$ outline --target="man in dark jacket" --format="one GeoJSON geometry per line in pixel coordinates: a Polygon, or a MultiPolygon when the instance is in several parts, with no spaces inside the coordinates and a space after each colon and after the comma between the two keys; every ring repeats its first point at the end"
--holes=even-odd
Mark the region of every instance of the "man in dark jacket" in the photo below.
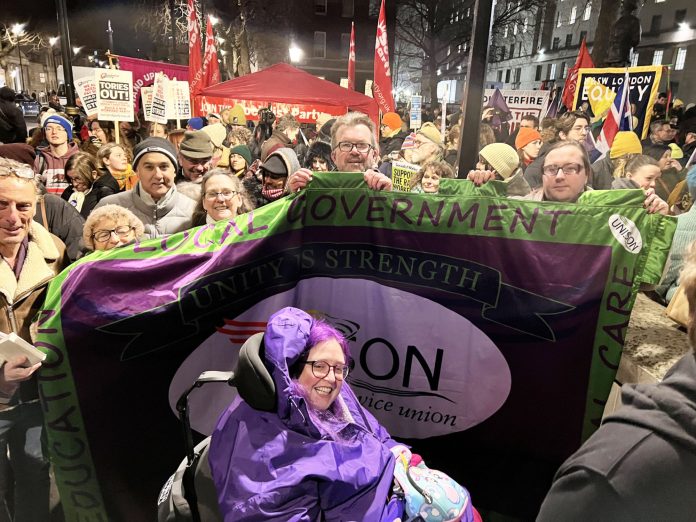
{"type": "Polygon", "coordinates": [[[15,91],[6,86],[0,89],[0,143],[8,144],[11,143],[24,143],[27,138],[27,129],[25,120],[22,112],[15,103],[15,91]]]}
{"type": "MultiPolygon", "coordinates": [[[[696,515],[696,355],[692,350],[672,367],[662,382],[656,385],[624,385],[622,395],[622,408],[606,419],[598,431],[572,456],[560,468],[538,516],[537,521],[583,521],[608,520],[613,522],[656,521],[692,521],[696,515]]],[[[691,308],[690,341],[693,349],[696,330],[693,325],[696,317],[696,248],[692,245],[681,277],[691,308]]]]}

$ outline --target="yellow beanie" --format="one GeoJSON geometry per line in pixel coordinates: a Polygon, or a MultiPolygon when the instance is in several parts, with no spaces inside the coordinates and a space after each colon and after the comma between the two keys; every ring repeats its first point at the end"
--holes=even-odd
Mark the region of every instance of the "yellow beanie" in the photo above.
{"type": "Polygon", "coordinates": [[[440,132],[435,125],[431,122],[425,122],[417,132],[417,134],[422,135],[437,145],[441,147],[443,146],[442,138],[440,132]]]}
{"type": "Polygon", "coordinates": [[[684,158],[684,154],[682,149],[676,144],[675,143],[671,143],[667,146],[669,146],[671,150],[671,158],[674,159],[680,159],[684,158]]]}
{"type": "Polygon", "coordinates": [[[610,149],[610,158],[615,159],[628,154],[642,154],[642,146],[640,140],[635,132],[631,131],[620,131],[615,136],[610,149]]]}

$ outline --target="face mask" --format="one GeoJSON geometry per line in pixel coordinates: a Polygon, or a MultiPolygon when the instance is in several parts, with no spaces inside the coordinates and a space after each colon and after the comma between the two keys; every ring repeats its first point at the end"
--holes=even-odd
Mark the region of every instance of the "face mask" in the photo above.
{"type": "Polygon", "coordinates": [[[274,201],[278,199],[283,196],[284,192],[284,188],[271,189],[263,187],[261,192],[264,197],[265,198],[270,201],[274,201]]]}

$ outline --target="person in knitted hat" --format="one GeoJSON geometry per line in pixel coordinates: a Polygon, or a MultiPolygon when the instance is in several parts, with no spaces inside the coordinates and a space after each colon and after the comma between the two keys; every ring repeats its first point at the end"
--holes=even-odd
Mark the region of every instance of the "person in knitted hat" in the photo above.
{"type": "Polygon", "coordinates": [[[177,174],[177,182],[186,181],[191,181],[196,183],[200,183],[202,177],[212,166],[212,160],[214,152],[214,146],[208,134],[203,131],[188,131],[184,134],[184,138],[179,147],[178,160],[181,166],[180,170],[177,174]]]}
{"type": "Polygon", "coordinates": [[[206,125],[201,131],[207,134],[212,142],[214,148],[211,160],[211,168],[219,167],[224,168],[229,167],[229,148],[224,144],[227,137],[227,128],[220,122],[206,125]]]}
{"type": "Polygon", "coordinates": [[[208,126],[218,123],[221,123],[222,119],[221,115],[217,113],[213,112],[209,112],[206,117],[206,121],[208,126]]]}
{"type": "Polygon", "coordinates": [[[133,167],[140,179],[133,189],[103,198],[95,208],[99,208],[108,204],[115,204],[131,210],[144,224],[144,238],[160,237],[182,231],[191,227],[192,214],[195,207],[195,201],[178,192],[176,188],[175,181],[178,166],[176,149],[167,139],[152,137],[144,140],[134,148],[133,167]]]}
{"type": "Polygon", "coordinates": [[[515,140],[515,147],[518,153],[520,161],[520,167],[524,171],[529,164],[537,158],[542,145],[541,134],[535,129],[527,127],[520,127],[515,140]]]}
{"type": "Polygon", "coordinates": [[[392,157],[392,153],[398,154],[405,138],[408,134],[403,128],[403,122],[400,116],[394,112],[388,112],[383,115],[380,130],[381,137],[380,142],[380,151],[382,158],[386,158],[397,159],[392,157]]]}
{"type": "Polygon", "coordinates": [[[238,145],[230,149],[229,164],[230,162],[230,171],[240,178],[244,177],[245,174],[252,162],[252,157],[249,148],[245,145],[238,145]]]}
{"type": "Polygon", "coordinates": [[[261,178],[260,184],[254,182],[257,178],[249,178],[243,183],[253,201],[254,199],[257,207],[262,206],[283,197],[286,193],[287,180],[290,174],[300,170],[300,163],[293,149],[285,147],[276,150],[270,154],[262,164],[260,168],[261,178]]]}
{"type": "Polygon", "coordinates": [[[590,186],[594,189],[601,190],[606,190],[611,189],[614,179],[623,177],[623,175],[626,163],[636,155],[642,154],[643,148],[637,135],[631,131],[620,131],[615,136],[610,149],[610,153],[599,159],[592,164],[592,177],[589,182],[590,186]]]}
{"type": "Polygon", "coordinates": [[[70,157],[79,151],[78,145],[72,141],[73,133],[72,124],[66,116],[56,113],[50,115],[43,120],[43,127],[48,146],[37,148],[37,155],[34,165],[34,169],[49,193],[60,195],[69,185],[65,175],[65,164],[70,157]]]}
{"type": "Polygon", "coordinates": [[[494,178],[507,184],[507,195],[519,197],[525,196],[531,192],[531,188],[524,178],[522,170],[519,166],[519,155],[512,147],[504,143],[491,143],[479,151],[479,160],[476,165],[476,170],[470,171],[467,175],[467,179],[479,185],[494,178]]]}
{"type": "Polygon", "coordinates": [[[414,148],[406,151],[406,160],[417,165],[422,165],[429,161],[438,161],[442,159],[444,152],[444,144],[440,132],[432,122],[425,122],[416,133],[414,148]]]}
{"type": "Polygon", "coordinates": [[[246,127],[246,117],[244,109],[241,105],[235,105],[234,107],[224,110],[222,115],[223,119],[223,122],[230,126],[242,126],[246,127]]]}
{"type": "Polygon", "coordinates": [[[191,131],[196,130],[200,130],[205,126],[205,122],[204,118],[199,117],[189,118],[186,128],[186,129],[191,131]]]}

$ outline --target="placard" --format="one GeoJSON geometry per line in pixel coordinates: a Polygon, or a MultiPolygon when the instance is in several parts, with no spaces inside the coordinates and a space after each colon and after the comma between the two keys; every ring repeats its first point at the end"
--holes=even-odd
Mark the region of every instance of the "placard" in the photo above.
{"type": "MultiPolygon", "coordinates": [[[[550,94],[550,91],[540,90],[523,90],[499,89],[502,96],[512,115],[512,120],[509,121],[510,129],[512,133],[520,124],[523,116],[530,114],[535,116],[541,121],[543,112],[547,106],[550,94]]],[[[496,89],[486,89],[484,92],[483,106],[485,106],[493,95],[496,89]]]]}
{"type": "Polygon", "coordinates": [[[167,116],[167,105],[168,85],[169,81],[163,73],[157,73],[154,82],[151,108],[150,121],[166,125],[168,119],[167,116]]]}
{"type": "Polygon", "coordinates": [[[144,115],[144,119],[147,121],[151,121],[151,110],[153,94],[153,87],[141,87],[140,92],[142,103],[144,115]]]}
{"type": "Polygon", "coordinates": [[[133,87],[132,72],[113,69],[101,69],[94,72],[97,89],[97,112],[99,120],[110,121],[125,121],[130,122],[134,121],[133,98],[133,87]]]}
{"type": "Polygon", "coordinates": [[[416,173],[420,170],[420,166],[405,162],[392,162],[392,174],[393,190],[404,192],[410,192],[411,190],[410,186],[411,180],[416,173]]]}
{"type": "Polygon", "coordinates": [[[188,81],[171,80],[169,83],[172,88],[172,98],[174,110],[173,111],[174,115],[172,119],[190,119],[192,116],[190,98],[190,89],[188,81]]]}
{"type": "Polygon", "coordinates": [[[421,118],[422,100],[422,96],[418,95],[413,95],[411,98],[410,123],[410,129],[417,129],[421,127],[422,122],[421,118]]]}
{"type": "Polygon", "coordinates": [[[84,77],[75,80],[75,87],[77,94],[81,100],[87,116],[92,116],[98,113],[97,100],[97,94],[96,79],[93,77],[84,77]]]}

